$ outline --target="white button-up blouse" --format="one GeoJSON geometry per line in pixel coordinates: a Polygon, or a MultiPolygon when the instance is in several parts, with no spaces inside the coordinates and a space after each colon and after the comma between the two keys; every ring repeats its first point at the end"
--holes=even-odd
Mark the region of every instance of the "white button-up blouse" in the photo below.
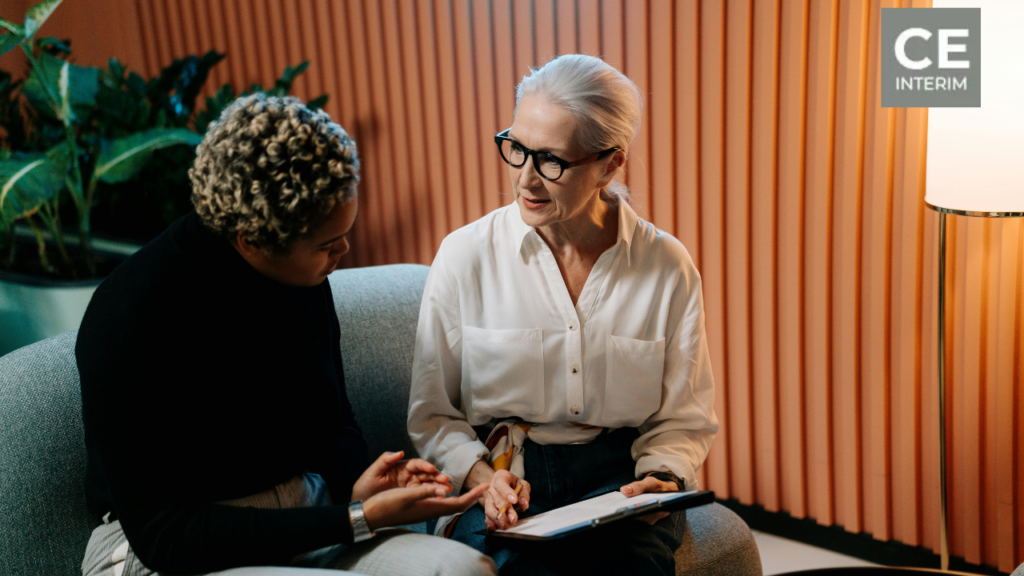
{"type": "Polygon", "coordinates": [[[528,437],[541,445],[591,442],[603,427],[637,427],[640,435],[631,448],[638,478],[652,471],[668,471],[685,480],[687,490],[696,488],[695,472],[703,462],[719,426],[714,410],[714,386],[705,332],[700,276],[680,241],[640,219],[628,205],[620,202],[618,241],[598,258],[574,306],[551,250],[532,227],[525,224],[514,202],[450,234],[443,242],[428,274],[417,328],[408,423],[410,436],[418,451],[451,478],[457,494],[472,466],[489,453],[473,428],[516,416],[532,424],[528,437]]]}

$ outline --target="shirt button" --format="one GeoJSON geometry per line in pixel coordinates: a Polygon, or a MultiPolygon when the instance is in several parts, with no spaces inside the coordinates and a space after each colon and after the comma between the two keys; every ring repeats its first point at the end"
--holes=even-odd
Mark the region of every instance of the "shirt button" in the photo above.
{"type": "Polygon", "coordinates": [[[569,330],[573,331],[577,330],[578,326],[578,321],[574,319],[572,319],[568,324],[568,326],[569,330]]]}
{"type": "Polygon", "coordinates": [[[570,412],[574,415],[578,415],[582,412],[581,411],[580,407],[578,405],[574,405],[570,408],[570,412]]]}
{"type": "Polygon", "coordinates": [[[578,364],[574,363],[570,365],[570,369],[571,373],[576,374],[578,373],[580,368],[578,364]]]}

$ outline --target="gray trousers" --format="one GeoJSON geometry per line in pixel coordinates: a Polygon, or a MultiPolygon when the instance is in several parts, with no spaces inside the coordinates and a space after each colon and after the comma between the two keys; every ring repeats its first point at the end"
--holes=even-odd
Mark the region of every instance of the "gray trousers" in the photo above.
{"type": "MultiPolygon", "coordinates": [[[[371,540],[348,546],[336,545],[294,556],[289,566],[243,567],[208,574],[214,576],[332,576],[343,574],[363,574],[373,576],[455,576],[496,575],[495,563],[488,557],[462,543],[399,529],[383,529],[371,540]]],[[[134,555],[118,521],[101,524],[93,531],[82,564],[83,576],[162,576],[145,567],[134,555]]],[[[331,504],[323,479],[314,474],[299,476],[270,490],[244,498],[218,503],[227,505],[263,508],[290,508],[331,504]]]]}

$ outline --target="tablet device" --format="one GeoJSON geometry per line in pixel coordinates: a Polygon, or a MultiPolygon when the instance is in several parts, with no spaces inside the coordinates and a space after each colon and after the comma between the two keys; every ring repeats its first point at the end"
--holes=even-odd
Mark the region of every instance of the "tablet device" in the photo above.
{"type": "Polygon", "coordinates": [[[620,520],[659,511],[676,511],[714,502],[713,491],[696,491],[684,492],[665,492],[647,493],[632,497],[627,497],[618,491],[611,492],[573,504],[521,519],[508,529],[480,532],[492,537],[532,541],[549,541],[585,531],[620,520]]]}

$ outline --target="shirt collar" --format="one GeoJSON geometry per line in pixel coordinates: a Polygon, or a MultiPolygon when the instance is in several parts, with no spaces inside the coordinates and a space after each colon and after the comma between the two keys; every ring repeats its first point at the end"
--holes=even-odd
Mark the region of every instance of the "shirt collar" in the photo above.
{"type": "MultiPolygon", "coordinates": [[[[629,204],[620,200],[618,204],[618,213],[619,221],[617,242],[624,242],[626,246],[626,258],[627,266],[631,266],[631,244],[638,221],[637,215],[629,204]]],[[[531,232],[535,232],[535,228],[526,224],[522,219],[518,203],[514,202],[509,207],[514,253],[514,257],[522,257],[525,241],[531,232]]]]}

